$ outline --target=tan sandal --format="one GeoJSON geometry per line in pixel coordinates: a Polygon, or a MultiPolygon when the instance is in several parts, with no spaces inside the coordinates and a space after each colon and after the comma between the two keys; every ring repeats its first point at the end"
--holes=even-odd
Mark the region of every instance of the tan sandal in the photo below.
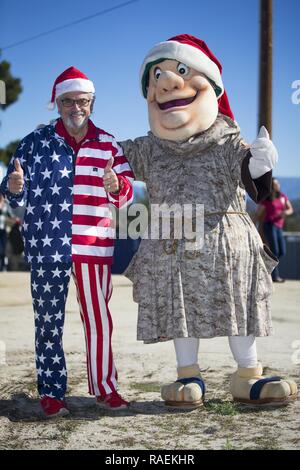
{"type": "Polygon", "coordinates": [[[295,382],[291,380],[283,379],[277,376],[269,377],[262,376],[262,365],[258,363],[257,367],[249,368],[240,368],[233,374],[231,382],[231,391],[234,401],[250,405],[269,405],[278,406],[287,404],[297,398],[297,386],[295,382]]]}
{"type": "Polygon", "coordinates": [[[203,404],[205,393],[205,385],[200,373],[200,369],[198,364],[194,364],[194,365],[178,368],[178,378],[176,382],[162,386],[161,395],[164,400],[165,400],[165,406],[180,409],[193,409],[201,407],[203,404]]]}

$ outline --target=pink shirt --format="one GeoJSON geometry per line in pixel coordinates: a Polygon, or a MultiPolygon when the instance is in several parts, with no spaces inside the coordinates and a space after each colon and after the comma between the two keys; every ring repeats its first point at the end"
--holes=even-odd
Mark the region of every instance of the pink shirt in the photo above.
{"type": "Polygon", "coordinates": [[[265,214],[265,222],[269,222],[273,223],[276,227],[281,228],[283,228],[285,219],[282,217],[282,213],[286,208],[286,204],[288,200],[287,196],[285,194],[281,193],[280,192],[280,196],[272,201],[264,200],[266,201],[261,202],[261,204],[265,209],[266,213],[265,214]]]}

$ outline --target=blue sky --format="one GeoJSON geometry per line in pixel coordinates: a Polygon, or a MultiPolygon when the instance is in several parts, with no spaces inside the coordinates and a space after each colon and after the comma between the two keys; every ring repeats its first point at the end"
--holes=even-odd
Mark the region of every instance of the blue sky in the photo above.
{"type": "MultiPolygon", "coordinates": [[[[1,58],[10,61],[14,75],[21,78],[24,90],[18,101],[4,112],[0,112],[0,147],[31,132],[40,123],[46,123],[56,116],[56,111],[49,112],[46,107],[49,100],[54,79],[65,69],[72,65],[82,70],[94,82],[97,96],[93,119],[99,126],[114,134],[118,139],[133,138],[145,134],[149,130],[146,102],[139,93],[139,68],[147,51],[156,43],[177,34],[188,33],[204,39],[223,65],[223,78],[233,112],[247,142],[253,141],[257,132],[258,98],[259,0],[215,0],[211,2],[199,0],[140,0],[127,6],[13,48],[4,49],[9,45],[40,33],[121,4],[126,0],[65,0],[46,2],[38,0],[0,0],[1,29],[0,34],[0,49],[4,48],[1,58]]],[[[273,36],[274,40],[273,101],[273,139],[279,151],[280,159],[275,174],[279,176],[300,176],[300,106],[292,103],[292,82],[300,80],[299,33],[300,0],[273,0],[274,12],[273,36]]]]}

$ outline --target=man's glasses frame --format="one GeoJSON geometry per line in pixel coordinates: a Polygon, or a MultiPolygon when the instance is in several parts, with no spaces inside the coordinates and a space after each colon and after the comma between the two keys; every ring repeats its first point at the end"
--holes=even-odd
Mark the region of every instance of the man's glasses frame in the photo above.
{"type": "Polygon", "coordinates": [[[73,99],[67,98],[65,98],[60,100],[64,107],[70,108],[74,106],[75,102],[79,107],[87,107],[88,105],[92,100],[90,99],[83,98],[75,100],[73,99]]]}

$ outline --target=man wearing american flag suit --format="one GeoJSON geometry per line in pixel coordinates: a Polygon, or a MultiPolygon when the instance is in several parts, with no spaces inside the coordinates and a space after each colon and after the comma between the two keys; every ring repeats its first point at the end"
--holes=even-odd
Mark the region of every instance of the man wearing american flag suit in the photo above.
{"type": "Polygon", "coordinates": [[[23,139],[9,165],[7,173],[1,184],[1,192],[6,195],[12,207],[25,206],[25,215],[22,229],[25,247],[25,257],[31,266],[31,288],[35,320],[37,382],[41,405],[46,417],[68,414],[65,396],[67,385],[67,373],[62,341],[66,301],[71,273],[75,281],[80,312],[85,332],[89,393],[96,396],[96,402],[99,406],[113,410],[125,408],[129,405],[117,392],[117,372],[114,364],[111,343],[113,325],[108,303],[112,293],[111,273],[110,268],[113,258],[115,232],[112,222],[111,204],[118,208],[132,201],[133,193],[132,186],[133,174],[123,153],[113,136],[95,126],[90,119],[95,97],[94,85],[85,75],[74,67],[70,67],[55,80],[49,108],[53,109],[57,103],[60,118],[45,127],[37,129],[23,139]]]}

